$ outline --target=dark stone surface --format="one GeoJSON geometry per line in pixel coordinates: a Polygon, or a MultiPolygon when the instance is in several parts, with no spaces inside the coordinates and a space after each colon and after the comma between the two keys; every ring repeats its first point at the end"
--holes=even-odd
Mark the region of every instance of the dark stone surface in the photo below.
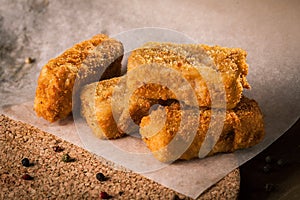
{"type": "Polygon", "coordinates": [[[0,93],[4,94],[6,98],[0,98],[0,104],[15,103],[31,98],[34,91],[35,81],[31,80],[36,77],[31,76],[37,76],[37,63],[26,64],[25,59],[29,56],[39,61],[40,55],[39,40],[36,39],[38,31],[38,29],[36,29],[37,21],[41,17],[43,11],[47,6],[47,1],[16,1],[1,1],[0,14],[0,73],[0,93]],[[13,94],[19,94],[19,98],[15,98],[13,94]]]}
{"type": "Polygon", "coordinates": [[[287,200],[296,200],[300,199],[300,144],[300,119],[294,126],[270,146],[254,158],[240,167],[241,177],[241,184],[240,199],[242,200],[263,199],[278,200],[276,199],[287,200]],[[266,162],[266,157],[272,158],[271,162],[266,162]],[[264,169],[267,165],[270,167],[267,173],[264,169]]]}

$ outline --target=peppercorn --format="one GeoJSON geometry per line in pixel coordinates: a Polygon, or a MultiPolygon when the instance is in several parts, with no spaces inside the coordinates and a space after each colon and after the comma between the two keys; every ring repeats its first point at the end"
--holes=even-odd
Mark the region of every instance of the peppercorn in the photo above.
{"type": "Polygon", "coordinates": [[[107,193],[103,191],[101,191],[100,194],[100,198],[103,199],[109,199],[111,196],[107,193]]]}
{"type": "Polygon", "coordinates": [[[265,162],[267,163],[271,163],[272,161],[272,160],[271,156],[267,156],[266,158],[265,156],[265,162]]]}
{"type": "Polygon", "coordinates": [[[75,159],[70,157],[69,154],[64,154],[62,157],[62,161],[65,162],[71,162],[75,161],[75,159]]]}
{"type": "Polygon", "coordinates": [[[278,167],[279,166],[282,166],[286,163],[281,159],[280,158],[277,162],[278,167]]]}
{"type": "Polygon", "coordinates": [[[269,183],[265,185],[265,190],[266,192],[270,192],[274,190],[274,185],[273,184],[269,184],[269,183]]]}
{"type": "Polygon", "coordinates": [[[172,199],[173,200],[181,200],[181,198],[176,194],[175,193],[172,199]]]}
{"type": "Polygon", "coordinates": [[[102,181],[108,180],[107,179],[104,175],[104,174],[100,172],[96,174],[96,176],[97,180],[102,181]]]}
{"type": "Polygon", "coordinates": [[[25,63],[28,64],[30,64],[34,62],[36,60],[34,58],[28,57],[25,59],[25,63]]]}
{"type": "Polygon", "coordinates": [[[54,146],[53,149],[55,152],[61,152],[65,149],[59,146],[54,146]]]}
{"type": "Polygon", "coordinates": [[[27,180],[33,180],[33,177],[28,174],[24,174],[22,177],[22,179],[27,180]]]}
{"type": "Polygon", "coordinates": [[[263,169],[265,173],[266,173],[270,172],[271,168],[271,165],[268,164],[264,166],[263,169]]]}
{"type": "Polygon", "coordinates": [[[23,166],[28,167],[30,166],[30,162],[28,158],[23,158],[21,162],[23,166]]]}

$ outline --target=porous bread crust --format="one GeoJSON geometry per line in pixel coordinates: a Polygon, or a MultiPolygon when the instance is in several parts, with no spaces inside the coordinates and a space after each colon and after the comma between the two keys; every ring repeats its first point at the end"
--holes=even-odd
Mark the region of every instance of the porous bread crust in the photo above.
{"type": "MultiPolygon", "coordinates": [[[[74,84],[77,77],[87,84],[87,79],[90,81],[101,77],[95,77],[96,72],[99,70],[98,64],[94,62],[97,59],[93,58],[87,61],[88,56],[92,54],[96,57],[102,56],[97,54],[97,48],[105,42],[106,46],[111,46],[114,48],[105,48],[109,57],[121,56],[123,53],[123,47],[121,43],[103,34],[98,34],[90,39],[79,43],[68,49],[56,58],[50,60],[47,64],[43,66],[38,79],[38,83],[36,91],[36,96],[34,102],[34,109],[38,115],[51,122],[64,118],[70,114],[72,110],[72,95],[74,84]],[[85,68],[79,77],[78,73],[81,67],[85,68]],[[93,78],[88,78],[89,74],[93,78]]],[[[101,78],[109,78],[120,75],[121,69],[121,60],[117,59],[108,69],[101,78]]]]}

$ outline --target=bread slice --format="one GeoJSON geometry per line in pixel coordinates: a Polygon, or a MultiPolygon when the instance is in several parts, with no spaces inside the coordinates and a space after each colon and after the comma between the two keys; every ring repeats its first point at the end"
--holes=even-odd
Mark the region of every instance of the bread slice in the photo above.
{"type": "Polygon", "coordinates": [[[38,115],[51,122],[64,118],[70,114],[72,110],[72,93],[80,91],[81,86],[85,84],[113,77],[120,76],[121,70],[121,62],[123,54],[123,46],[120,42],[108,37],[107,35],[99,34],[90,39],[74,45],[74,46],[67,50],[56,58],[50,60],[42,69],[39,76],[34,103],[34,109],[38,115]]]}
{"type": "Polygon", "coordinates": [[[140,127],[140,133],[144,141],[157,159],[163,162],[173,161],[179,159],[187,160],[198,157],[200,149],[203,147],[202,152],[208,152],[202,156],[207,156],[222,152],[232,152],[239,149],[251,147],[261,141],[265,134],[264,129],[263,117],[258,105],[254,100],[243,97],[235,109],[225,111],[225,119],[223,123],[219,120],[222,115],[222,110],[215,109],[213,115],[211,109],[200,109],[199,116],[194,111],[195,108],[181,109],[179,103],[174,103],[169,106],[159,108],[151,112],[151,115],[145,117],[141,120],[140,127]],[[182,117],[185,113],[187,120],[181,124],[182,117]],[[221,129],[217,128],[221,125],[221,129]],[[156,128],[161,126],[161,129],[156,128]]]}
{"type": "MultiPolygon", "coordinates": [[[[186,79],[193,89],[197,97],[198,105],[202,107],[225,108],[230,109],[234,108],[239,102],[242,94],[243,88],[251,88],[246,79],[248,71],[248,65],[246,62],[246,52],[239,48],[229,48],[217,46],[213,46],[189,44],[179,44],[167,43],[149,42],[132,52],[129,57],[127,67],[129,73],[142,66],[148,66],[149,69],[143,71],[139,70],[135,73],[140,77],[157,76],[158,72],[151,72],[153,67],[159,65],[162,69],[167,68],[172,69],[181,74],[182,77],[186,79]],[[226,98],[222,101],[222,95],[226,98]]],[[[167,99],[176,99],[176,96],[174,92],[167,91],[159,89],[160,91],[152,91],[152,93],[157,94],[152,98],[167,99]]],[[[180,82],[173,80],[178,83],[179,91],[182,93],[186,93],[180,82]]],[[[168,72],[166,77],[159,79],[167,79],[172,78],[172,75],[168,76],[168,72]]],[[[140,91],[145,94],[145,91],[140,91]]]]}

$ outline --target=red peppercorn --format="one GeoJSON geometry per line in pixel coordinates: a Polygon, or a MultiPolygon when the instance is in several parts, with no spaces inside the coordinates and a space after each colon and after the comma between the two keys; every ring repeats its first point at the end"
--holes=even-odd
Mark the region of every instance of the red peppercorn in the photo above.
{"type": "Polygon", "coordinates": [[[24,174],[22,177],[22,179],[27,180],[33,180],[33,177],[28,174],[24,174]]]}
{"type": "Polygon", "coordinates": [[[65,149],[59,146],[54,146],[53,149],[55,152],[60,152],[64,150],[65,149]]]}
{"type": "Polygon", "coordinates": [[[23,166],[28,167],[30,166],[30,162],[28,158],[23,158],[21,162],[23,166]]]}
{"type": "Polygon", "coordinates": [[[103,199],[109,199],[110,197],[110,195],[107,195],[109,194],[103,191],[101,192],[100,193],[100,198],[103,199]]]}

